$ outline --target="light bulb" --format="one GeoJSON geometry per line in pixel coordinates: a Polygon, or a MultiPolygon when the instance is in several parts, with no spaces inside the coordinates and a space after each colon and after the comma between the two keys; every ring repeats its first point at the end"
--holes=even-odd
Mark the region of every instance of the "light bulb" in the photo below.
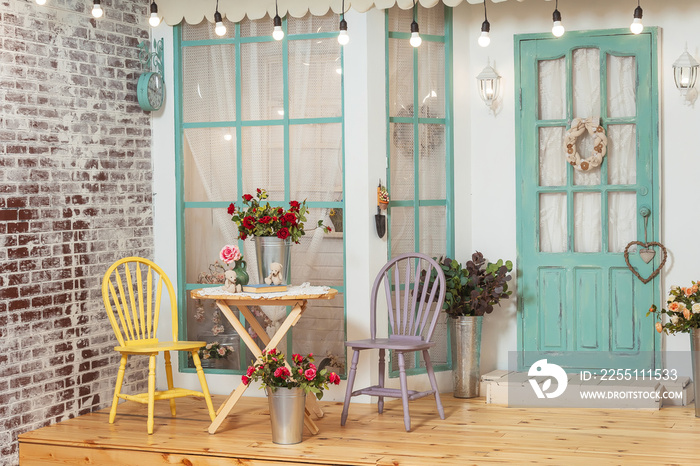
{"type": "Polygon", "coordinates": [[[419,27],[416,21],[414,20],[411,24],[410,28],[411,30],[410,45],[414,47],[418,47],[422,44],[422,40],[419,33],[419,27]]]}
{"type": "Polygon", "coordinates": [[[44,5],[46,4],[46,0],[36,0],[36,4],[40,5],[44,5]]]}
{"type": "Polygon", "coordinates": [[[643,30],[643,26],[642,22],[640,18],[635,18],[632,23],[630,27],[631,32],[635,34],[640,34],[643,30]]]}
{"type": "Polygon", "coordinates": [[[490,43],[491,40],[488,32],[481,32],[481,34],[478,39],[478,44],[482,47],[487,47],[490,43]]]}
{"type": "Polygon", "coordinates": [[[556,37],[560,37],[564,35],[565,31],[565,29],[560,20],[553,23],[552,32],[552,34],[556,37]]]}
{"type": "Polygon", "coordinates": [[[222,15],[217,10],[215,13],[214,17],[215,23],[215,31],[216,35],[220,36],[224,36],[225,35],[227,30],[224,24],[223,23],[222,15]]]}
{"type": "Polygon", "coordinates": [[[275,40],[279,41],[283,39],[284,37],[284,32],[282,29],[282,24],[281,19],[277,13],[273,20],[273,31],[272,35],[275,40]]]}
{"type": "Polygon", "coordinates": [[[344,46],[344,45],[348,44],[350,39],[347,30],[347,23],[343,18],[340,22],[339,29],[339,34],[337,39],[339,44],[344,46]]]}
{"type": "Polygon", "coordinates": [[[640,34],[643,30],[643,26],[642,22],[643,12],[642,8],[639,5],[634,11],[634,18],[632,23],[630,27],[631,32],[635,34],[640,34]]]}
{"type": "Polygon", "coordinates": [[[149,22],[150,26],[155,28],[156,27],[159,25],[161,20],[157,13],[151,13],[149,20],[149,22]]]}
{"type": "Polygon", "coordinates": [[[481,34],[478,39],[478,44],[482,47],[487,47],[490,43],[490,39],[489,35],[490,29],[490,23],[486,20],[482,23],[481,30],[481,34]]]}
{"type": "Polygon", "coordinates": [[[103,11],[101,7],[100,2],[99,0],[94,0],[94,2],[93,7],[91,12],[94,18],[99,18],[103,16],[103,11]]]}
{"type": "Polygon", "coordinates": [[[158,15],[158,9],[157,5],[154,0],[150,6],[150,10],[151,12],[149,20],[149,24],[153,27],[157,27],[160,23],[160,18],[158,15]]]}
{"type": "Polygon", "coordinates": [[[224,139],[227,141],[231,141],[232,139],[232,134],[228,133],[227,132],[224,136],[224,139]]]}

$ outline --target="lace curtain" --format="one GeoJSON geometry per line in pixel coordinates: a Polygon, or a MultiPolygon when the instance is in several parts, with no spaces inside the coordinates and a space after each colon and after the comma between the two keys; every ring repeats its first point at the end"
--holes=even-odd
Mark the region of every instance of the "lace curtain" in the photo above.
{"type": "MultiPolygon", "coordinates": [[[[608,139],[608,152],[605,159],[608,180],[601,179],[603,171],[599,169],[583,172],[573,169],[573,186],[620,185],[636,184],[636,127],[632,124],[610,124],[607,129],[608,139]]],[[[571,71],[573,83],[573,118],[601,117],[601,52],[593,47],[574,50],[571,71]]],[[[606,59],[607,76],[603,77],[607,92],[606,112],[609,118],[636,116],[636,63],[634,57],[619,57],[608,55],[606,59]]],[[[603,203],[601,192],[574,192],[573,206],[574,212],[573,251],[578,252],[602,252],[602,222],[606,216],[601,215],[603,203]]],[[[540,120],[566,120],[566,63],[564,58],[539,61],[539,74],[540,120]]],[[[568,251],[567,196],[562,193],[549,193],[540,195],[540,251],[558,253],[568,251]]],[[[634,192],[622,190],[608,193],[608,240],[607,251],[621,253],[628,242],[636,239],[636,196],[634,192]]],[[[563,142],[566,130],[563,126],[540,127],[539,136],[540,186],[566,186],[568,166],[563,142]]],[[[593,149],[592,137],[585,132],[577,141],[578,152],[586,159],[593,149]]]]}

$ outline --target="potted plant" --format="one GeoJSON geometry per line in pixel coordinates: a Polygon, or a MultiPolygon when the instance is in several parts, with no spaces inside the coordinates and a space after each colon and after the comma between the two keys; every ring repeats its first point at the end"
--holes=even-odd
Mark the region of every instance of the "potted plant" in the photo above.
{"type": "MultiPolygon", "coordinates": [[[[231,220],[236,223],[241,241],[251,236],[255,240],[259,282],[264,284],[264,278],[270,274],[270,264],[275,263],[282,264],[282,277],[285,283],[289,275],[290,259],[290,246],[292,242],[299,244],[301,237],[305,235],[305,226],[307,209],[305,200],[300,203],[294,200],[290,201],[288,209],[271,206],[269,202],[263,203],[269,196],[266,190],[258,188],[255,195],[247,194],[242,195],[244,208],[237,208],[233,202],[228,207],[228,214],[232,216],[231,220]]],[[[317,226],[326,232],[330,232],[331,228],[323,225],[323,221],[319,220],[317,226]]]]}
{"type": "MultiPolygon", "coordinates": [[[[695,399],[700,401],[700,361],[696,354],[700,349],[700,287],[699,282],[692,281],[690,287],[680,287],[676,285],[672,286],[667,301],[667,306],[659,311],[655,303],[651,306],[647,315],[654,313],[657,319],[655,326],[659,333],[673,334],[680,333],[690,333],[691,353],[691,363],[693,372],[694,390],[695,399]],[[664,324],[662,314],[666,314],[669,318],[664,324]]],[[[696,401],[695,408],[695,416],[700,418],[700,402],[696,401]]]]}
{"type": "MultiPolygon", "coordinates": [[[[512,262],[499,260],[495,263],[488,262],[478,250],[472,256],[471,260],[467,261],[464,268],[458,261],[447,258],[438,259],[446,279],[446,291],[443,309],[452,318],[450,328],[454,385],[454,397],[467,398],[479,396],[480,372],[480,347],[482,320],[483,315],[491,313],[500,300],[509,298],[512,292],[508,290],[507,282],[511,280],[512,262]]],[[[437,276],[435,271],[433,277],[437,276]]]]}
{"type": "Polygon", "coordinates": [[[291,367],[286,363],[284,354],[274,349],[263,351],[260,358],[249,366],[246,373],[242,378],[243,383],[247,385],[254,381],[261,381],[268,398],[272,430],[272,442],[279,444],[294,444],[302,442],[305,400],[307,393],[312,393],[320,400],[323,395],[323,390],[328,388],[328,383],[338,385],[341,378],[334,372],[329,373],[326,369],[318,370],[314,363],[313,355],[302,356],[298,354],[293,354],[291,367]]]}

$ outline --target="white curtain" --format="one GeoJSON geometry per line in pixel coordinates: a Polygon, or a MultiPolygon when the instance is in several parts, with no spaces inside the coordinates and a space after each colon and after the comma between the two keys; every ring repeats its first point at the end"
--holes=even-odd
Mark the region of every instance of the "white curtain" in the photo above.
{"type": "MultiPolygon", "coordinates": [[[[573,169],[573,186],[588,186],[599,185],[606,182],[610,185],[631,185],[636,183],[636,142],[635,125],[616,125],[610,124],[608,128],[608,152],[606,156],[608,180],[601,179],[601,169],[584,172],[573,169]]],[[[573,83],[573,118],[601,117],[601,52],[594,48],[583,48],[573,51],[573,67],[571,71],[573,83]]],[[[607,62],[606,82],[608,99],[605,105],[608,117],[627,117],[636,115],[635,99],[636,63],[634,57],[617,57],[610,55],[604,58],[607,62]]],[[[577,192],[573,198],[574,216],[573,248],[575,252],[602,252],[602,197],[600,192],[577,192]]],[[[568,250],[567,201],[564,194],[541,194],[540,199],[540,247],[542,252],[563,252],[568,250]]],[[[540,119],[566,119],[566,71],[564,58],[539,62],[540,119]]],[[[636,238],[636,197],[634,192],[621,191],[609,193],[607,218],[609,237],[608,248],[609,252],[622,252],[626,244],[636,238]]],[[[566,127],[541,127],[539,135],[540,186],[566,186],[568,165],[565,161],[566,154],[563,144],[566,127]]],[[[584,159],[593,151],[593,138],[585,132],[577,141],[577,149],[584,159]]]]}

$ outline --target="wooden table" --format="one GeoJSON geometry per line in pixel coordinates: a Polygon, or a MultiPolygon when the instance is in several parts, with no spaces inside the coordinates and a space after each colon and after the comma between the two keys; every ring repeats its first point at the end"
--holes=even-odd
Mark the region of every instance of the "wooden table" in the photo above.
{"type": "MultiPolygon", "coordinates": [[[[331,289],[321,294],[293,295],[286,295],[278,293],[273,297],[268,296],[252,297],[247,294],[202,294],[206,289],[191,290],[191,298],[196,299],[206,299],[215,300],[218,307],[254,355],[259,361],[263,350],[269,351],[277,346],[293,326],[298,322],[306,307],[308,299],[321,299],[330,300],[336,296],[337,290],[331,289]],[[248,307],[253,305],[260,306],[291,306],[292,310],[275,333],[271,339],[267,334],[248,307]],[[231,306],[237,307],[248,323],[266,346],[262,350],[232,311],[231,306]]],[[[223,421],[234,407],[248,387],[241,381],[238,386],[226,399],[216,412],[216,417],[207,430],[214,435],[223,421]]],[[[304,424],[312,434],[316,434],[320,431],[310,416],[311,411],[319,418],[323,416],[323,412],[318,405],[315,396],[307,396],[304,424]]]]}

